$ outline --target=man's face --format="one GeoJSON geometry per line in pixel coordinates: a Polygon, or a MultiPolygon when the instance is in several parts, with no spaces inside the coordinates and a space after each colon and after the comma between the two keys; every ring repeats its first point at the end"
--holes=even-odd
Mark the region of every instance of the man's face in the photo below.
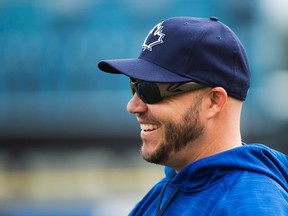
{"type": "Polygon", "coordinates": [[[130,101],[127,106],[128,111],[136,115],[141,127],[141,136],[143,143],[141,149],[141,154],[144,159],[149,162],[159,164],[166,165],[170,163],[169,161],[180,151],[184,149],[188,144],[190,145],[202,135],[204,131],[204,127],[200,117],[201,105],[202,97],[195,92],[192,92],[166,98],[161,102],[152,105],[146,104],[135,95],[133,97],[130,101]]]}

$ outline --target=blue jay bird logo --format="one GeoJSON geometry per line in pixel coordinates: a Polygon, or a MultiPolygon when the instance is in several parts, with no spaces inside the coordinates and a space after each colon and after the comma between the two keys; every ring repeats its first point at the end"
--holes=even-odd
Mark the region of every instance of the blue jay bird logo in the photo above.
{"type": "Polygon", "coordinates": [[[144,52],[147,48],[147,50],[152,51],[152,47],[159,44],[163,43],[163,39],[165,35],[162,31],[163,27],[162,24],[164,23],[162,22],[158,24],[151,30],[150,31],[144,41],[143,45],[142,46],[144,52]]]}

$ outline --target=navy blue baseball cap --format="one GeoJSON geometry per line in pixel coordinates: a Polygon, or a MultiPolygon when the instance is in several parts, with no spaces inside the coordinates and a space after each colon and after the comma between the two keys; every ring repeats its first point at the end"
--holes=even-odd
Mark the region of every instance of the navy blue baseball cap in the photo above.
{"type": "Polygon", "coordinates": [[[163,21],[156,25],[148,34],[144,41],[139,57],[130,59],[124,59],[104,60],[99,62],[98,66],[100,70],[111,73],[122,74],[138,80],[154,82],[174,83],[179,82],[197,82],[212,87],[220,86],[226,90],[228,95],[241,100],[245,100],[250,86],[250,70],[245,50],[239,39],[233,31],[215,17],[205,18],[183,17],[175,17],[163,21]]]}

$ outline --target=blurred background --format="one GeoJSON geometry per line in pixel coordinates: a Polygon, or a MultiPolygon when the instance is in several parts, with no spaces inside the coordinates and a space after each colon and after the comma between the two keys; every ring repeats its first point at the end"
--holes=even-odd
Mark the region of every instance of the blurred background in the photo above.
{"type": "Polygon", "coordinates": [[[126,104],[130,97],[128,78],[102,73],[97,68],[98,61],[104,59],[137,57],[140,52],[143,41],[150,29],[162,20],[174,16],[198,16],[205,17],[216,16],[234,30],[246,48],[252,72],[252,85],[244,107],[242,118],[242,139],[246,143],[260,142],[287,154],[288,136],[288,24],[288,1],[282,0],[144,0],[0,0],[0,216],[106,216],[127,215],[130,210],[155,182],[163,177],[162,167],[145,163],[138,152],[141,142],[139,138],[140,129],[134,117],[126,112],[126,104]]]}

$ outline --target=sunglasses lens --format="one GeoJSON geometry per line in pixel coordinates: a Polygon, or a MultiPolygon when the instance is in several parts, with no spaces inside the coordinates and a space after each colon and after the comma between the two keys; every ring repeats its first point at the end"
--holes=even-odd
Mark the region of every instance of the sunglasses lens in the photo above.
{"type": "Polygon", "coordinates": [[[151,104],[157,103],[158,102],[162,100],[162,99],[159,88],[156,83],[142,83],[141,85],[141,89],[146,101],[146,103],[151,104]]]}
{"type": "Polygon", "coordinates": [[[149,104],[153,104],[158,102],[162,100],[162,99],[159,88],[158,88],[157,84],[153,83],[145,82],[130,82],[130,86],[132,94],[134,95],[135,93],[136,92],[139,98],[144,102],[149,104]]]}

